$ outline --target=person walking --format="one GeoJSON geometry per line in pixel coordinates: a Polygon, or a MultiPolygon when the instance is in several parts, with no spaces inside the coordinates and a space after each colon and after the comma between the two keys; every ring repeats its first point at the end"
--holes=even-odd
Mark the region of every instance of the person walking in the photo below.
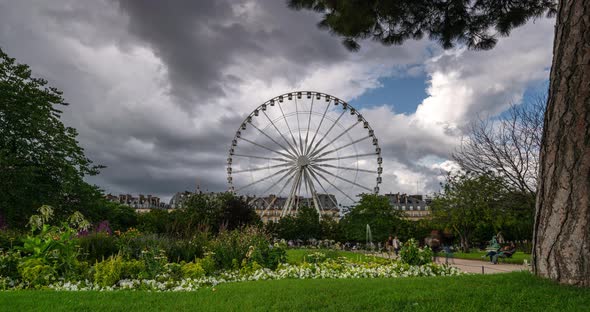
{"type": "Polygon", "coordinates": [[[389,257],[390,259],[393,248],[393,238],[390,234],[386,243],[386,251],[388,255],[388,259],[389,257]]]}
{"type": "Polygon", "coordinates": [[[396,234],[392,242],[392,246],[396,256],[397,257],[401,248],[401,243],[396,234]]]}

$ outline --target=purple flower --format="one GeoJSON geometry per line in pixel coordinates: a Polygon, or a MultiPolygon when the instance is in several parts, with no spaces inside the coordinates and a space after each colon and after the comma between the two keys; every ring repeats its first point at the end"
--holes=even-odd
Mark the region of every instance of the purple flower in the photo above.
{"type": "Polygon", "coordinates": [[[89,235],[89,231],[87,230],[81,230],[77,233],[77,237],[85,237],[89,235]]]}
{"type": "Polygon", "coordinates": [[[110,228],[109,221],[107,220],[103,220],[96,226],[95,231],[97,233],[105,232],[106,233],[110,235],[112,235],[112,231],[110,228]]]}

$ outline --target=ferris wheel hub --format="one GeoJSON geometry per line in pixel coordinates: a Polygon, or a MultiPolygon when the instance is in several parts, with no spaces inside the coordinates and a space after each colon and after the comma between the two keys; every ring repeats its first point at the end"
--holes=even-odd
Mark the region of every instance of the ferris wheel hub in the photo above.
{"type": "Polygon", "coordinates": [[[308,156],[304,155],[298,157],[296,163],[297,161],[297,166],[301,168],[302,167],[306,166],[310,164],[310,160],[309,160],[308,156]]]}

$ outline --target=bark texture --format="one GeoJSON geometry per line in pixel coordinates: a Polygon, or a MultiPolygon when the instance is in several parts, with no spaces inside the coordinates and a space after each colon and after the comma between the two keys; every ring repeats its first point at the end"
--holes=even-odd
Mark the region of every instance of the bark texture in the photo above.
{"type": "Polygon", "coordinates": [[[536,206],[533,258],[533,269],[535,274],[552,279],[561,283],[583,286],[590,286],[590,89],[590,0],[566,0],[559,3],[554,45],[553,60],[550,77],[549,97],[547,106],[540,159],[540,175],[536,206]]]}

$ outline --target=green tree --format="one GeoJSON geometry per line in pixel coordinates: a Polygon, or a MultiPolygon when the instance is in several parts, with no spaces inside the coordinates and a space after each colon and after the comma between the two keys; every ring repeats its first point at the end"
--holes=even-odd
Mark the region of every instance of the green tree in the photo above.
{"type": "Polygon", "coordinates": [[[299,239],[303,240],[307,240],[312,238],[317,239],[321,239],[322,230],[319,219],[319,215],[315,209],[308,207],[301,207],[297,209],[297,214],[294,216],[287,216],[280,219],[276,226],[276,231],[279,238],[291,240],[299,239]]]}
{"type": "Polygon", "coordinates": [[[290,240],[294,240],[299,238],[299,234],[297,226],[296,218],[293,216],[287,216],[282,218],[277,222],[276,229],[278,237],[282,239],[290,240]]]}
{"type": "Polygon", "coordinates": [[[62,112],[59,108],[67,106],[60,90],[47,86],[47,80],[33,77],[30,68],[24,64],[19,64],[0,49],[0,211],[12,225],[22,226],[35,209],[45,204],[55,207],[57,216],[66,216],[76,209],[85,213],[84,205],[90,200],[95,204],[99,204],[100,193],[96,187],[90,186],[83,181],[84,176],[97,174],[101,166],[95,166],[86,156],[76,140],[77,133],[75,129],[64,125],[60,118],[62,112]]]}
{"type": "Polygon", "coordinates": [[[590,64],[590,37],[584,35],[590,27],[590,0],[562,0],[488,1],[484,0],[470,1],[403,0],[399,1],[373,0],[356,1],[340,0],[289,0],[289,6],[296,9],[312,9],[325,15],[319,26],[344,38],[344,44],[352,50],[359,49],[358,39],[372,38],[386,45],[401,44],[408,39],[419,39],[426,35],[447,49],[458,43],[473,49],[492,49],[499,37],[508,35],[512,29],[544,14],[557,15],[548,98],[541,144],[534,231],[533,270],[538,275],[550,278],[562,283],[590,286],[590,276],[586,259],[590,259],[590,250],[584,242],[590,241],[590,204],[590,121],[587,117],[590,113],[590,64]]]}
{"type": "Polygon", "coordinates": [[[320,239],[321,232],[321,228],[319,219],[319,215],[315,208],[307,207],[301,207],[297,209],[297,214],[295,220],[297,230],[298,234],[298,238],[305,240],[311,239],[312,238],[316,239],[320,239]]]}
{"type": "Polygon", "coordinates": [[[367,224],[370,226],[374,242],[385,242],[389,236],[397,233],[402,227],[403,222],[401,219],[401,215],[400,211],[393,209],[388,198],[384,196],[374,195],[363,195],[357,205],[352,208],[350,212],[343,217],[340,221],[342,229],[347,240],[364,242],[366,238],[366,228],[367,224]]]}
{"type": "Polygon", "coordinates": [[[338,241],[342,241],[344,239],[340,223],[330,218],[323,218],[320,222],[320,239],[326,239],[338,241]]]}
{"type": "Polygon", "coordinates": [[[461,247],[464,252],[468,252],[471,245],[471,239],[478,228],[490,226],[494,227],[494,232],[490,233],[490,237],[496,233],[503,221],[505,213],[502,209],[503,191],[502,180],[492,175],[487,174],[481,175],[466,173],[467,174],[448,175],[446,183],[443,187],[443,192],[435,197],[431,205],[431,209],[434,220],[440,224],[452,229],[459,238],[461,247]]]}
{"type": "Polygon", "coordinates": [[[183,208],[173,212],[171,224],[167,227],[169,233],[177,236],[190,237],[201,231],[209,231],[217,234],[221,229],[227,229],[232,230],[245,225],[261,225],[261,222],[253,207],[244,199],[236,196],[230,193],[223,193],[221,194],[195,194],[189,197],[183,206],[183,208]]]}

